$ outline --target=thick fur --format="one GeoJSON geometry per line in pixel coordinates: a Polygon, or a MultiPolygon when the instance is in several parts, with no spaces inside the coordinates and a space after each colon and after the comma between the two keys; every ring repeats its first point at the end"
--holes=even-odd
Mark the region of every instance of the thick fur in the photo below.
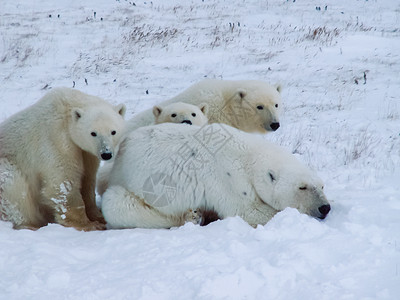
{"type": "Polygon", "coordinates": [[[15,228],[28,228],[35,229],[53,222],[81,230],[105,229],[104,219],[95,202],[95,189],[96,175],[101,158],[107,160],[113,157],[124,129],[123,116],[126,110],[124,105],[113,106],[99,98],[69,88],[58,88],[51,91],[36,103],[6,120],[0,126],[0,219],[13,222],[15,228]]]}
{"type": "MultiPolygon", "coordinates": [[[[154,117],[158,114],[157,107],[167,107],[172,104],[180,102],[200,106],[208,105],[204,113],[208,119],[208,123],[224,123],[247,132],[257,132],[264,133],[273,131],[278,129],[280,125],[279,120],[282,105],[281,100],[281,87],[278,85],[271,85],[263,81],[247,80],[240,80],[236,81],[207,79],[195,84],[173,98],[163,102],[152,109],[147,110],[135,115],[132,119],[127,122],[127,131],[128,133],[141,127],[154,124],[154,117]]],[[[108,181],[109,173],[112,168],[112,163],[107,163],[100,169],[97,190],[101,196],[108,185],[108,181]]]]}
{"type": "MultiPolygon", "coordinates": [[[[247,132],[258,132],[263,133],[276,130],[279,126],[279,116],[281,109],[281,87],[278,85],[274,86],[262,81],[248,80],[240,80],[236,81],[207,79],[195,84],[173,98],[159,104],[165,106],[172,103],[181,102],[197,105],[204,103],[208,105],[208,111],[206,115],[209,123],[224,123],[247,132]]],[[[150,109],[136,115],[128,121],[127,130],[129,132],[141,127],[151,125],[153,121],[152,109],[150,109]]]]}
{"type": "MultiPolygon", "coordinates": [[[[206,125],[208,121],[206,115],[208,111],[208,105],[203,103],[198,106],[180,102],[178,102],[163,106],[158,105],[153,107],[154,124],[171,123],[177,123],[185,125],[189,124],[190,125],[201,126],[206,125]]],[[[97,175],[97,192],[101,195],[104,193],[108,186],[108,179],[112,166],[113,162],[108,162],[101,167],[97,175]]]]}
{"type": "Polygon", "coordinates": [[[203,103],[198,106],[180,102],[178,102],[163,106],[158,105],[153,107],[153,112],[155,120],[155,124],[168,123],[180,123],[199,126],[202,126],[208,123],[208,119],[205,115],[208,111],[208,104],[203,103]]]}
{"type": "Polygon", "coordinates": [[[221,218],[238,215],[253,226],[267,223],[275,213],[287,207],[297,208],[299,211],[315,217],[324,218],[327,213],[328,202],[324,194],[321,180],[291,154],[283,149],[264,140],[260,137],[249,134],[223,124],[212,124],[201,127],[185,126],[174,124],[161,124],[156,126],[143,127],[131,133],[121,142],[120,149],[113,166],[109,180],[110,186],[102,196],[102,211],[109,226],[113,228],[130,228],[135,227],[158,228],[167,228],[181,225],[188,210],[213,211],[221,218]],[[149,193],[149,183],[154,186],[154,194],[149,193]],[[323,214],[319,211],[319,207],[325,207],[323,214]]]}

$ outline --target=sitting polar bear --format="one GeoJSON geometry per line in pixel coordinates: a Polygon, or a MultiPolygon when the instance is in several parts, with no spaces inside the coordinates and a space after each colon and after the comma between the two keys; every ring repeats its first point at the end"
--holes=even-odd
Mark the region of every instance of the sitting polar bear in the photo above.
{"type": "MultiPolygon", "coordinates": [[[[208,109],[206,113],[209,123],[224,123],[247,132],[258,132],[263,133],[277,130],[280,126],[279,120],[279,116],[281,108],[281,87],[278,85],[271,85],[263,81],[249,80],[237,80],[239,81],[206,79],[195,84],[173,98],[159,104],[164,106],[172,103],[181,102],[197,105],[204,103],[208,105],[208,109]]],[[[151,125],[153,121],[152,109],[149,109],[136,115],[127,122],[127,131],[129,132],[141,127],[151,125]]]]}
{"type": "Polygon", "coordinates": [[[110,228],[168,228],[181,225],[192,216],[190,210],[213,211],[221,218],[238,215],[251,225],[265,224],[278,212],[287,207],[297,208],[301,212],[321,219],[325,218],[330,210],[330,206],[324,194],[322,181],[291,154],[283,149],[260,138],[223,124],[213,124],[200,127],[184,126],[166,123],[161,125],[144,127],[132,132],[122,141],[110,175],[109,187],[102,196],[102,211],[110,228]]]}
{"type": "Polygon", "coordinates": [[[48,93],[36,103],[6,120],[0,126],[0,219],[12,222],[16,229],[25,228],[36,229],[49,223],[56,223],[81,230],[105,229],[105,221],[95,202],[95,193],[96,173],[101,160],[110,160],[115,154],[116,148],[123,133],[125,108],[123,104],[113,106],[100,98],[67,88],[57,88],[48,93]]]}
{"type": "Polygon", "coordinates": [[[155,124],[168,123],[180,123],[199,126],[202,126],[208,123],[208,119],[205,115],[208,111],[208,104],[203,103],[198,106],[180,102],[176,102],[165,106],[166,107],[158,106],[153,106],[153,112],[155,119],[155,124]]]}

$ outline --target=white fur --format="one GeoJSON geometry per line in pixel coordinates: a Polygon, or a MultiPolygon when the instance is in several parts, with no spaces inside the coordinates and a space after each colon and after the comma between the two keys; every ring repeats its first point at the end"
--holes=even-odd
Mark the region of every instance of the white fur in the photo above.
{"type": "MultiPolygon", "coordinates": [[[[276,128],[271,128],[271,124],[279,124],[279,116],[281,109],[281,98],[280,94],[281,88],[279,85],[274,86],[262,81],[248,80],[238,80],[238,81],[206,79],[195,84],[171,99],[163,102],[159,105],[165,106],[172,103],[181,102],[197,105],[203,103],[208,104],[208,110],[207,115],[209,123],[224,123],[247,132],[259,132],[264,133],[270,131],[276,130],[276,128]],[[263,106],[261,110],[256,107],[263,106]]],[[[128,123],[127,127],[129,132],[141,127],[151,125],[153,121],[152,109],[149,109],[134,116],[128,123]]]]}
{"type": "Polygon", "coordinates": [[[0,126],[0,179],[0,214],[3,219],[13,222],[15,228],[37,228],[51,222],[56,222],[66,226],[72,226],[78,229],[88,230],[104,228],[104,220],[95,203],[95,179],[100,159],[111,159],[115,154],[120,138],[123,134],[125,105],[113,106],[99,98],[69,88],[57,88],[48,93],[36,103],[6,120],[0,126]]]}
{"type": "MultiPolygon", "coordinates": [[[[165,106],[158,105],[153,107],[153,113],[155,121],[153,122],[154,124],[171,123],[178,123],[176,124],[184,123],[183,126],[188,124],[196,126],[202,126],[208,123],[206,115],[208,111],[208,105],[204,103],[198,105],[198,106],[180,102],[176,102],[165,106]]],[[[108,162],[101,167],[98,172],[96,185],[98,194],[102,195],[108,187],[108,178],[111,171],[113,162],[108,162]]]]}
{"type": "Polygon", "coordinates": [[[208,123],[208,119],[205,115],[208,111],[208,104],[203,103],[198,106],[180,102],[178,102],[163,106],[158,105],[153,107],[153,112],[155,119],[155,124],[168,123],[185,123],[191,125],[202,126],[208,123]]]}
{"type": "Polygon", "coordinates": [[[114,228],[147,227],[153,228],[178,226],[182,215],[189,209],[213,210],[222,218],[239,215],[251,225],[264,224],[278,211],[290,206],[315,217],[321,217],[318,208],[328,203],[322,189],[322,181],[287,151],[260,138],[223,124],[207,125],[201,128],[174,124],[163,124],[155,126],[143,127],[129,134],[122,142],[109,179],[109,186],[102,198],[102,210],[108,225],[114,228]],[[151,177],[155,181],[163,175],[168,186],[175,188],[169,200],[162,203],[157,203],[145,193],[149,186],[145,187],[151,177]]]}
{"type": "MultiPolygon", "coordinates": [[[[247,132],[258,132],[263,133],[275,130],[279,127],[279,117],[282,105],[281,100],[281,87],[278,85],[271,85],[263,81],[247,80],[240,80],[236,81],[226,80],[217,80],[207,79],[195,84],[171,99],[160,103],[158,107],[167,107],[172,104],[181,102],[199,106],[207,105],[207,109],[204,113],[208,119],[208,123],[224,123],[247,132]],[[262,106],[261,110],[256,107],[262,106]]],[[[127,131],[128,133],[141,127],[154,124],[154,114],[159,114],[152,109],[141,112],[127,122],[127,131]]],[[[97,185],[97,191],[101,196],[108,186],[109,172],[113,167],[108,163],[99,170],[99,179],[97,185]]],[[[160,118],[164,121],[172,122],[171,120],[160,118]]]]}

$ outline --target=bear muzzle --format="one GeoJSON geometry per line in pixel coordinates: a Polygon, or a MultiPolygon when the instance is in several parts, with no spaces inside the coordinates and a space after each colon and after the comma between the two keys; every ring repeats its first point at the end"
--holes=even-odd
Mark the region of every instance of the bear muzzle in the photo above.
{"type": "Polygon", "coordinates": [[[192,122],[189,120],[184,120],[180,123],[184,123],[187,124],[192,125],[192,122]]]}

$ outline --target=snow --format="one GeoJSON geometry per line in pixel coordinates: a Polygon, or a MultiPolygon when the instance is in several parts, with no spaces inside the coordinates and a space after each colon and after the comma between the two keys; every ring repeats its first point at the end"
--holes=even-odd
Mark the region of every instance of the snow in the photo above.
{"type": "Polygon", "coordinates": [[[131,1],[87,0],[38,1],[4,0],[0,2],[0,121],[33,103],[53,87],[68,86],[105,98],[114,104],[125,103],[128,109],[127,120],[135,113],[173,96],[204,77],[228,79],[259,79],[282,84],[284,108],[280,129],[265,137],[288,148],[309,165],[324,179],[326,192],[333,209],[323,222],[286,208],[267,224],[254,229],[237,217],[215,222],[205,227],[190,224],[169,230],[112,230],[101,232],[82,232],[52,224],[35,231],[12,229],[10,223],[0,221],[0,299],[300,299],[397,299],[400,295],[400,82],[400,4],[391,0],[322,2],[317,0],[289,1],[279,0],[179,1],[131,1]]]}
{"type": "Polygon", "coordinates": [[[54,203],[56,209],[60,212],[62,212],[61,217],[63,219],[67,218],[66,217],[65,213],[67,212],[67,208],[65,206],[67,201],[67,197],[72,187],[70,181],[66,181],[62,183],[61,183],[59,187],[60,192],[59,197],[60,198],[53,198],[49,199],[54,203]]]}

